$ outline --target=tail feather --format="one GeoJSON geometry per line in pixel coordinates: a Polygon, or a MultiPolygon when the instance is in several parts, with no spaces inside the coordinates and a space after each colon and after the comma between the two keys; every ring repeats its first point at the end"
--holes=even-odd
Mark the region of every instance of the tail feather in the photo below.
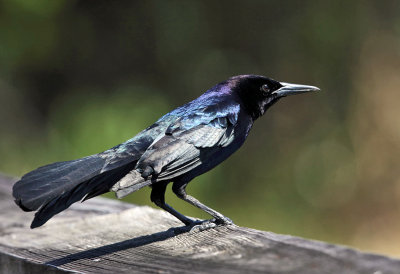
{"type": "Polygon", "coordinates": [[[125,166],[99,174],[93,178],[81,183],[70,190],[65,192],[42,206],[36,214],[30,228],[35,228],[40,226],[47,222],[50,218],[69,207],[70,205],[83,199],[83,201],[99,195],[108,192],[112,186],[134,167],[134,162],[125,166]]]}
{"type": "Polygon", "coordinates": [[[75,160],[55,163],[41,167],[23,176],[13,187],[13,195],[18,206],[25,211],[37,211],[30,228],[34,228],[42,225],[56,214],[66,209],[72,204],[83,199],[86,200],[110,191],[111,187],[130,171],[135,167],[136,160],[127,161],[126,159],[120,161],[120,165],[113,163],[113,167],[111,170],[107,165],[107,159],[98,155],[94,155],[75,160]]]}
{"type": "MultiPolygon", "coordinates": [[[[18,206],[25,211],[37,211],[31,227],[36,227],[42,225],[54,215],[69,207],[71,204],[80,200],[86,200],[107,192],[136,165],[138,160],[159,134],[163,135],[168,123],[156,123],[129,140],[101,153],[75,160],[55,163],[41,167],[23,176],[13,187],[13,195],[18,206]]],[[[130,190],[136,190],[146,185],[141,184],[140,187],[133,188],[130,190]]]]}
{"type": "Polygon", "coordinates": [[[34,211],[38,209],[43,205],[46,204],[60,195],[72,189],[76,186],[98,175],[105,162],[103,158],[94,155],[76,160],[55,163],[41,167],[23,176],[13,187],[13,195],[17,204],[25,211],[34,211]]]}

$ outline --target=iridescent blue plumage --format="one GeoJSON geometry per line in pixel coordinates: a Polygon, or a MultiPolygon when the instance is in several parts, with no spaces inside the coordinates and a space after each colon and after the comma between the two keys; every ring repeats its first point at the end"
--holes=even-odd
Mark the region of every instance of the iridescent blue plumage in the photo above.
{"type": "Polygon", "coordinates": [[[185,192],[186,185],[195,177],[213,168],[227,158],[243,144],[255,120],[282,97],[279,93],[287,95],[290,90],[280,83],[262,76],[250,75],[241,75],[229,79],[213,87],[196,99],[170,112],[131,139],[104,152],[72,161],[54,163],[37,169],[25,175],[13,186],[13,195],[17,204],[25,211],[37,211],[31,227],[40,226],[56,214],[67,208],[76,201],[89,199],[109,191],[114,191],[119,198],[146,186],[152,186],[151,200],[186,224],[191,224],[193,221],[177,212],[163,201],[167,183],[173,182],[173,190],[178,197],[208,212],[220,223],[230,223],[230,220],[219,213],[207,207],[185,192]]]}

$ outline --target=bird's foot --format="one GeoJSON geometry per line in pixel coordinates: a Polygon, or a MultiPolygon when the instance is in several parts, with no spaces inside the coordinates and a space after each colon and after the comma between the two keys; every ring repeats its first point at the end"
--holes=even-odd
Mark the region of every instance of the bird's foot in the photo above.
{"type": "Polygon", "coordinates": [[[215,226],[226,225],[231,225],[233,224],[232,220],[224,216],[222,217],[224,218],[215,219],[215,218],[210,220],[196,221],[193,223],[193,227],[190,230],[190,232],[199,232],[213,228],[217,227],[215,226]]]}
{"type": "Polygon", "coordinates": [[[217,226],[217,224],[211,220],[202,220],[204,221],[199,221],[194,224],[194,225],[190,230],[190,232],[199,232],[213,228],[217,226]]]}
{"type": "Polygon", "coordinates": [[[212,219],[212,221],[213,221],[218,225],[232,225],[234,224],[232,220],[230,218],[223,216],[221,218],[217,219],[212,219]]]}

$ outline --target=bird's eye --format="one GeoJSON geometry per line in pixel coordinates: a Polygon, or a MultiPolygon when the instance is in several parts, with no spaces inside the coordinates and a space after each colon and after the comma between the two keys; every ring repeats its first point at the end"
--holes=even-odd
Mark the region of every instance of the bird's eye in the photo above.
{"type": "Polygon", "coordinates": [[[270,91],[270,90],[267,84],[263,84],[265,85],[262,85],[260,89],[263,93],[264,95],[268,95],[270,91]]]}

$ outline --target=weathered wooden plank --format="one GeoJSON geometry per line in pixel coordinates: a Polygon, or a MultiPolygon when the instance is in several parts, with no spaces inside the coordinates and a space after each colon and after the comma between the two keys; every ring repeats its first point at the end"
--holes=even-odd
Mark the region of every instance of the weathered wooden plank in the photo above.
{"type": "Polygon", "coordinates": [[[165,212],[144,206],[137,206],[103,198],[95,198],[82,204],[75,205],[68,210],[49,221],[45,226],[32,230],[28,228],[33,215],[20,211],[14,204],[11,197],[11,187],[13,180],[0,175],[0,273],[48,273],[71,272],[94,273],[170,273],[174,272],[211,273],[374,273],[400,273],[400,260],[394,259],[379,255],[364,253],[346,247],[266,232],[235,226],[219,227],[201,232],[187,232],[178,221],[165,212]]]}

